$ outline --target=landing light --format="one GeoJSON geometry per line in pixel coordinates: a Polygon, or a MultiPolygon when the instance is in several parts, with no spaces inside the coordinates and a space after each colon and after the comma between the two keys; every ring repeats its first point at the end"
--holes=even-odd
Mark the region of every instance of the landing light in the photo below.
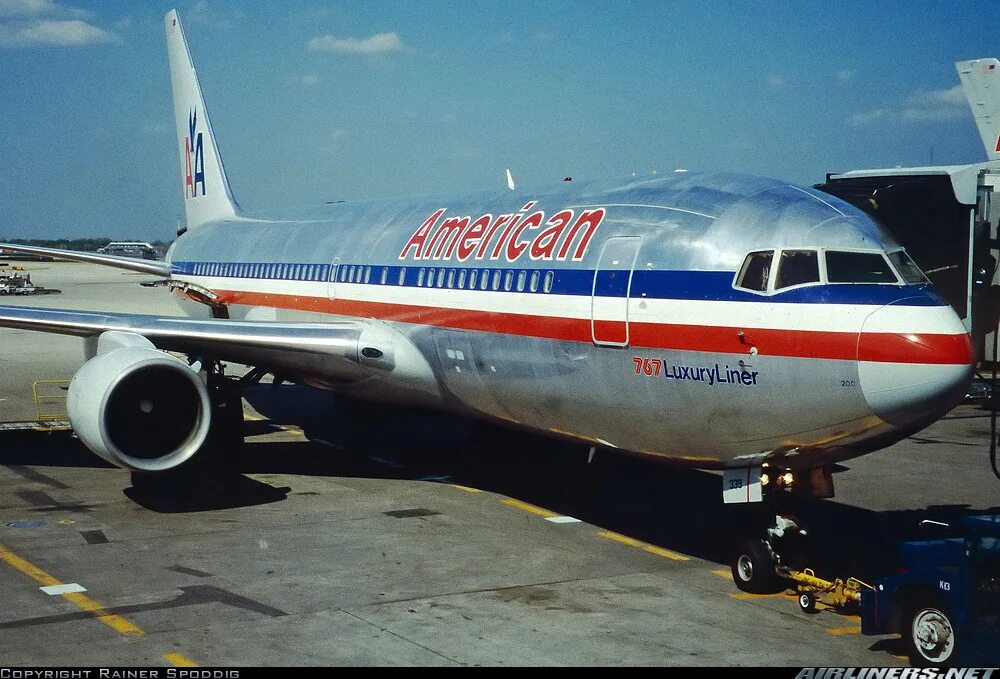
{"type": "Polygon", "coordinates": [[[794,481],[794,477],[792,472],[785,472],[780,478],[781,483],[785,486],[789,486],[793,485],[794,481]]]}
{"type": "Polygon", "coordinates": [[[766,473],[762,473],[760,478],[760,482],[762,486],[765,486],[769,484],[770,480],[769,475],[766,473]]]}

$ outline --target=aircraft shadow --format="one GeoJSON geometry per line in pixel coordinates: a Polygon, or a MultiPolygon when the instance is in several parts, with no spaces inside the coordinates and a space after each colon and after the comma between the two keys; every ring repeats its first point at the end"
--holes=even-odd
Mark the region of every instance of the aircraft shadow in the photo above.
{"type": "MultiPolygon", "coordinates": [[[[309,442],[247,445],[242,472],[392,479],[419,479],[459,484],[510,496],[654,544],[728,566],[739,538],[747,534],[754,509],[721,504],[721,480],[718,474],[666,465],[634,457],[599,452],[592,463],[587,463],[587,447],[498,425],[421,409],[354,403],[330,393],[292,384],[275,389],[263,385],[246,393],[247,401],[262,415],[276,422],[299,425],[309,442]]],[[[899,542],[931,536],[918,525],[923,518],[954,524],[970,510],[967,505],[934,506],[917,509],[877,512],[831,500],[805,500],[797,508],[797,514],[818,538],[807,541],[803,559],[821,575],[872,579],[896,571],[899,542]]],[[[834,473],[850,468],[837,464],[834,473]]]]}

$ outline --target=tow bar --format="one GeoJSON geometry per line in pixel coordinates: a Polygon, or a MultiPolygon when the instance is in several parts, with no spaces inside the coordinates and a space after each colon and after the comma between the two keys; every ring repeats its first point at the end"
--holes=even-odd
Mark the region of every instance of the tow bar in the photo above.
{"type": "Polygon", "coordinates": [[[842,609],[852,605],[859,605],[861,601],[861,592],[865,589],[874,590],[872,586],[854,577],[850,577],[845,580],[839,578],[829,581],[818,577],[812,569],[806,568],[800,571],[784,566],[777,566],[776,571],[779,576],[796,583],[799,607],[805,612],[810,613],[815,612],[817,601],[834,608],[842,609]]]}

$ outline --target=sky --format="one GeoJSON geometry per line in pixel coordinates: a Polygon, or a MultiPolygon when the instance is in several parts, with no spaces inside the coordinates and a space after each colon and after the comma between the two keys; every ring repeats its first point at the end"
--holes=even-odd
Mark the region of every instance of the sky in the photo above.
{"type": "Polygon", "coordinates": [[[770,1],[766,2],[595,0],[269,2],[204,0],[173,5],[122,1],[0,0],[0,238],[85,237],[171,239],[183,210],[162,17],[172,7],[179,9],[234,194],[246,213],[280,214],[281,206],[503,188],[507,166],[521,187],[572,178],[645,176],[677,169],[735,171],[776,177],[804,185],[822,181],[827,172],[876,167],[980,162],[986,157],[953,65],[957,60],[998,56],[987,2],[770,1]]]}

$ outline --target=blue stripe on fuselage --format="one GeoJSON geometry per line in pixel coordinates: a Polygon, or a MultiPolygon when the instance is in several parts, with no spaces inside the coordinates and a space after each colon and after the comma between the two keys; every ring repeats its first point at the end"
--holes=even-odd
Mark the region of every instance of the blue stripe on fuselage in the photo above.
{"type": "MultiPolygon", "coordinates": [[[[946,306],[946,302],[926,285],[835,284],[806,286],[768,295],[757,294],[733,288],[734,272],[715,271],[635,270],[631,280],[631,297],[657,299],[773,303],[848,304],[880,305],[895,302],[907,306],[946,306]]],[[[628,272],[602,270],[594,284],[594,269],[518,269],[507,267],[484,266],[475,268],[479,273],[475,290],[494,293],[517,292],[515,287],[508,291],[504,289],[505,272],[512,271],[515,283],[520,272],[539,272],[542,280],[550,270],[554,275],[552,289],[547,293],[540,279],[534,292],[526,285],[521,294],[552,294],[590,296],[594,292],[601,297],[625,297],[628,292],[628,272]],[[501,272],[499,290],[492,287],[492,273],[501,272]],[[485,275],[491,278],[490,284],[484,290],[479,283],[485,275]]],[[[328,281],[331,265],[294,263],[174,262],[171,269],[177,275],[269,280],[328,281]]],[[[437,287],[437,275],[433,285],[418,285],[419,271],[423,268],[425,283],[433,269],[436,274],[442,266],[376,266],[343,263],[337,271],[337,285],[347,285],[364,282],[364,269],[370,266],[367,284],[382,285],[382,269],[387,269],[384,286],[437,287]],[[339,271],[352,271],[356,271],[354,279],[342,280],[339,271]],[[405,270],[401,285],[400,274],[405,270]]],[[[464,267],[443,267],[458,270],[464,267]]]]}

